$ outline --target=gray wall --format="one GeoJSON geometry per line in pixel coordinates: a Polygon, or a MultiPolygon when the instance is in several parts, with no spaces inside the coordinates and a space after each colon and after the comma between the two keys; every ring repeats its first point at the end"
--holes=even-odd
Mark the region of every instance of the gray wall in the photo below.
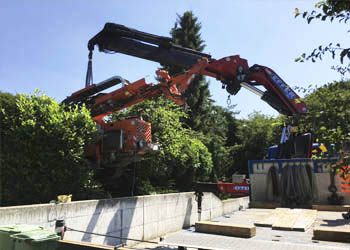
{"type": "MultiPolygon", "coordinates": [[[[179,193],[160,195],[155,195],[121,198],[98,200],[79,201],[63,204],[47,204],[12,207],[0,207],[0,225],[12,224],[16,223],[41,225],[49,229],[54,229],[56,219],[65,219],[67,226],[74,229],[86,232],[90,232],[128,238],[148,240],[188,227],[198,221],[197,204],[193,191],[186,193],[179,193]]],[[[240,206],[247,209],[249,201],[248,197],[233,199],[222,201],[214,195],[210,193],[205,193],[202,204],[201,220],[209,220],[238,210],[240,206]]],[[[66,231],[65,239],[90,242],[98,244],[113,245],[119,244],[121,240],[113,238],[93,235],[78,232],[66,231]]],[[[129,245],[134,245],[134,241],[123,242],[129,245]]]]}

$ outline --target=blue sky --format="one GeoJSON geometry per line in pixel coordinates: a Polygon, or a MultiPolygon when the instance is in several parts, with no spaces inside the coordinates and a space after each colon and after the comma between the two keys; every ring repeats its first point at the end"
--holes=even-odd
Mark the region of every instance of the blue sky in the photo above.
{"type": "MultiPolygon", "coordinates": [[[[329,58],[317,63],[297,63],[293,60],[304,52],[308,52],[319,45],[335,41],[346,45],[347,27],[343,24],[329,24],[325,22],[313,22],[309,25],[301,18],[294,19],[294,9],[311,10],[317,1],[307,0],[229,0],[225,1],[201,0],[178,0],[174,1],[156,0],[141,1],[101,0],[97,1],[87,0],[53,0],[49,1],[39,0],[1,0],[0,5],[0,90],[12,93],[32,93],[37,88],[59,101],[74,92],[84,87],[88,53],[87,46],[88,40],[101,30],[106,22],[119,23],[143,31],[159,35],[168,36],[177,16],[188,10],[192,10],[202,24],[202,38],[207,45],[204,52],[211,54],[213,58],[219,59],[223,57],[237,54],[248,60],[249,65],[258,64],[270,67],[291,86],[301,86],[306,87],[310,84],[320,85],[336,80],[340,80],[340,75],[329,68],[339,61],[333,61],[329,58]]],[[[147,76],[151,79],[159,65],[152,62],[119,54],[112,55],[95,52],[93,61],[94,81],[98,82],[117,74],[132,82],[147,76]]],[[[235,110],[242,112],[237,116],[242,118],[255,111],[260,111],[265,114],[274,116],[278,113],[254,95],[242,89],[237,95],[231,98],[233,104],[237,104],[235,110]]],[[[212,97],[218,105],[226,106],[227,92],[221,89],[221,83],[209,78],[212,97]]]]}

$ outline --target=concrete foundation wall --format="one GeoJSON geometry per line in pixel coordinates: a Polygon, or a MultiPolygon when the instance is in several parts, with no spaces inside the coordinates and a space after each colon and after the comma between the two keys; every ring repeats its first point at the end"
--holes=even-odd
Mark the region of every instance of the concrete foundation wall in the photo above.
{"type": "MultiPolygon", "coordinates": [[[[56,219],[64,219],[68,227],[82,232],[67,231],[65,235],[65,239],[89,242],[107,245],[117,245],[124,242],[128,245],[133,245],[137,242],[122,240],[115,238],[92,235],[85,232],[91,232],[101,234],[107,234],[111,236],[148,240],[188,227],[198,221],[197,204],[193,191],[187,193],[179,193],[121,198],[98,200],[80,201],[62,204],[47,204],[12,207],[4,207],[0,208],[0,225],[13,224],[18,223],[39,225],[54,230],[56,219]]],[[[222,201],[214,195],[210,193],[205,193],[203,197],[201,220],[209,220],[238,210],[240,206],[243,208],[248,208],[249,197],[233,199],[222,201]]]]}

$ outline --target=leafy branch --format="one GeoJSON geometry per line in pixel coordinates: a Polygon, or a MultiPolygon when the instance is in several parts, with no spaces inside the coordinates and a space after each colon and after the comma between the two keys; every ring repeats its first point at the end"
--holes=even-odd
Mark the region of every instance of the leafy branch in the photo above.
{"type": "Polygon", "coordinates": [[[302,13],[300,13],[298,8],[295,9],[295,17],[302,16],[302,18],[306,19],[309,24],[314,19],[318,19],[322,21],[330,20],[332,22],[336,19],[338,19],[339,23],[344,22],[342,23],[346,23],[348,22],[350,18],[350,14],[344,5],[343,7],[342,7],[336,4],[333,4],[329,2],[325,1],[322,1],[315,4],[315,7],[319,9],[318,11],[314,10],[310,12],[306,11],[302,13]]]}
{"type": "MultiPolygon", "coordinates": [[[[295,17],[301,17],[307,20],[307,23],[310,24],[312,20],[317,19],[323,21],[328,20],[332,22],[337,19],[341,23],[347,24],[350,19],[350,2],[346,1],[341,1],[329,0],[318,2],[315,6],[316,10],[312,10],[311,12],[305,11],[302,14],[297,7],[295,10],[295,17]]],[[[316,60],[322,60],[322,57],[326,54],[331,54],[332,58],[339,57],[341,64],[343,64],[345,58],[350,59],[350,48],[341,47],[341,46],[338,42],[334,47],[332,42],[331,44],[325,46],[321,45],[314,49],[311,54],[307,55],[304,53],[299,57],[294,60],[297,62],[304,62],[307,60],[311,60],[312,62],[316,62],[316,60]]],[[[332,66],[332,69],[338,72],[342,75],[350,72],[350,66],[349,64],[346,66],[332,66]]]]}

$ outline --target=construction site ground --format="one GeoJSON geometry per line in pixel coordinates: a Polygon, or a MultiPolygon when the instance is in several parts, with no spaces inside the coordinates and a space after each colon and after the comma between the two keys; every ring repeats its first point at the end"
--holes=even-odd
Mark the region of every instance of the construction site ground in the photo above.
{"type": "MultiPolygon", "coordinates": [[[[328,249],[350,249],[350,243],[323,241],[313,239],[313,227],[328,227],[340,229],[350,230],[349,221],[342,219],[342,212],[338,212],[318,211],[315,223],[305,232],[292,231],[274,230],[270,227],[256,227],[256,236],[248,239],[235,237],[195,232],[194,227],[171,234],[165,235],[163,240],[157,244],[143,243],[127,249],[160,249],[158,250],[175,249],[178,247],[182,247],[198,249],[218,249],[222,250],[227,249],[243,250],[258,249],[274,250],[280,249],[284,250],[311,249],[317,250],[328,249]]],[[[271,209],[247,209],[242,211],[238,211],[213,220],[217,222],[225,222],[246,225],[252,225],[263,218],[271,212],[271,209]]]]}

